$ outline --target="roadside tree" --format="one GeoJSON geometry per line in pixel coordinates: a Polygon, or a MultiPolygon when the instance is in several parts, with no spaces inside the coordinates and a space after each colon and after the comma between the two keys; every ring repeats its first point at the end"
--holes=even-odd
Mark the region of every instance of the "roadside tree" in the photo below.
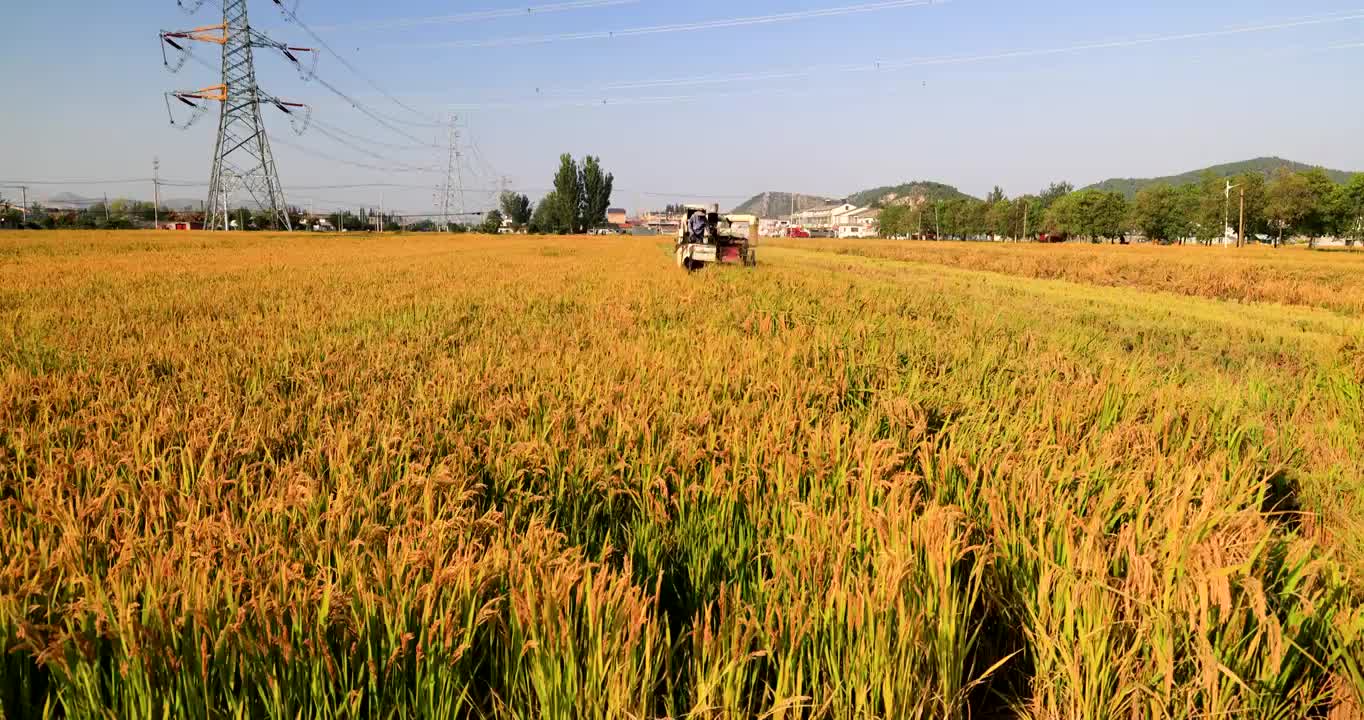
{"type": "Polygon", "coordinates": [[[1316,191],[1306,175],[1281,169],[1267,187],[1267,197],[1266,214],[1277,234],[1274,243],[1276,247],[1283,244],[1285,233],[1291,230],[1307,232],[1308,221],[1314,209],[1315,195],[1316,191]]]}
{"type": "Polygon", "coordinates": [[[532,214],[532,204],[526,195],[510,191],[506,191],[501,194],[499,203],[502,215],[511,221],[513,228],[519,230],[524,229],[530,221],[532,214]]]}

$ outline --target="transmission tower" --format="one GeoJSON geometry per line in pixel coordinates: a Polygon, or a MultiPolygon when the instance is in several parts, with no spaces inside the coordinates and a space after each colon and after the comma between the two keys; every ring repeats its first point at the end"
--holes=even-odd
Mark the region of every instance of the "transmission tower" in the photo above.
{"type": "Polygon", "coordinates": [[[267,212],[278,227],[291,230],[285,198],[261,115],[261,103],[269,103],[293,118],[295,131],[301,134],[306,128],[311,109],[299,103],[286,102],[261,91],[256,80],[253,50],[260,47],[277,49],[307,77],[312,73],[299,58],[302,53],[312,53],[312,65],[316,64],[317,52],[310,48],[298,48],[279,43],[250,27],[247,0],[222,0],[223,24],[183,31],[161,33],[163,57],[168,68],[177,71],[189,54],[183,40],[221,45],[221,83],[198,90],[167,93],[167,105],[172,125],[188,127],[207,109],[200,101],[218,102],[220,106],[219,124],[210,177],[205,228],[228,230],[232,196],[243,189],[255,204],[267,212]],[[172,98],[192,108],[194,113],[187,121],[177,122],[170,108],[172,98]],[[175,63],[167,54],[167,46],[181,54],[175,63]]]}
{"type": "Polygon", "coordinates": [[[458,208],[457,214],[462,217],[465,211],[462,175],[462,161],[458,143],[459,137],[456,115],[451,115],[449,125],[447,172],[439,197],[441,219],[439,225],[441,232],[450,232],[453,207],[457,204],[458,208]]]}

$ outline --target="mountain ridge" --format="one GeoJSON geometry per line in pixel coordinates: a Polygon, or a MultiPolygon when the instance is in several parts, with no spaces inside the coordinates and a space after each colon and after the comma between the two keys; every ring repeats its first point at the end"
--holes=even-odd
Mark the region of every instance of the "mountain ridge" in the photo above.
{"type": "Polygon", "coordinates": [[[766,191],[756,195],[734,208],[731,212],[735,214],[750,214],[762,217],[788,217],[793,210],[796,212],[837,202],[837,200],[816,195],[770,191],[766,191]]]}
{"type": "Polygon", "coordinates": [[[772,191],[762,192],[735,207],[731,212],[738,214],[751,214],[763,217],[788,217],[793,209],[797,212],[808,209],[845,202],[859,206],[882,206],[890,204],[916,204],[973,197],[952,186],[941,182],[919,180],[858,191],[843,198],[831,198],[822,196],[772,191]]]}
{"type": "Polygon", "coordinates": [[[1333,181],[1339,183],[1348,182],[1355,173],[1289,160],[1276,156],[1270,156],[1210,166],[1174,175],[1146,178],[1111,178],[1080,189],[1093,189],[1109,192],[1120,192],[1130,199],[1143,189],[1162,184],[1177,186],[1198,182],[1205,172],[1211,172],[1219,178],[1231,177],[1245,173],[1258,173],[1268,178],[1283,167],[1295,172],[1317,168],[1324,170],[1333,181]]]}

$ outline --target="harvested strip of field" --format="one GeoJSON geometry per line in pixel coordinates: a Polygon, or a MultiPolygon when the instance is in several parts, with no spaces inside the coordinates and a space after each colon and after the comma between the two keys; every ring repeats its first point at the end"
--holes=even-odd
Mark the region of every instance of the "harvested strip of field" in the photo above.
{"type": "Polygon", "coordinates": [[[1364,314],[1364,253],[1333,251],[1312,252],[1297,248],[1252,247],[1245,249],[1143,245],[1023,244],[857,240],[781,240],[764,241],[770,245],[987,271],[1045,279],[1059,279],[1105,286],[1124,286],[1217,299],[1320,307],[1357,317],[1364,314]]]}
{"type": "Polygon", "coordinates": [[[0,265],[0,599],[1,697],[10,716],[49,704],[67,717],[134,716],[209,707],[222,716],[593,717],[1109,717],[1306,716],[1359,703],[1364,617],[1357,579],[1363,554],[1359,321],[1314,308],[1271,308],[782,248],[763,248],[758,269],[680,273],[665,244],[643,239],[143,235],[84,236],[40,253],[27,235],[0,265]]]}

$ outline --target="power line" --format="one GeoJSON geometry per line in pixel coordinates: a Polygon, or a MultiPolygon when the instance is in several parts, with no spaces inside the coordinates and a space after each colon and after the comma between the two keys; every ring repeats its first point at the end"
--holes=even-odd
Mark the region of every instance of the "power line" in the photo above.
{"type": "Polygon", "coordinates": [[[373,22],[360,22],[320,26],[318,30],[331,30],[354,29],[377,30],[402,29],[430,25],[451,24],[543,14],[635,4],[641,0],[574,0],[567,2],[545,4],[523,8],[511,8],[476,11],[445,15],[397,19],[373,22]]]}
{"type": "Polygon", "coordinates": [[[389,157],[381,153],[363,147],[353,141],[347,139],[339,134],[334,133],[332,129],[322,126],[316,126],[314,129],[325,137],[353,151],[380,161],[390,161],[389,157]]]}
{"type": "Polygon", "coordinates": [[[313,79],[325,88],[363,114],[391,131],[419,144],[428,144],[420,139],[392,124],[399,121],[388,118],[371,109],[364,104],[348,95],[332,84],[319,76],[314,75],[313,79]]]}
{"type": "Polygon", "coordinates": [[[410,48],[479,48],[548,43],[554,42],[643,36],[647,35],[728,28],[779,23],[873,12],[901,8],[919,7],[943,4],[949,0],[879,0],[879,1],[839,7],[774,13],[765,15],[717,19],[706,21],[621,29],[612,31],[598,31],[530,36],[520,36],[426,44],[403,44],[410,48]]]}
{"type": "MultiPolygon", "coordinates": [[[[315,81],[323,87],[356,110],[360,112],[387,129],[415,143],[424,148],[435,147],[433,144],[423,141],[400,128],[396,127],[383,115],[342,91],[313,71],[305,79],[315,81]]],[[[189,51],[185,56],[200,65],[216,73],[218,68],[189,51]]],[[[394,148],[403,147],[367,139],[363,141],[378,145],[384,145],[394,148]]],[[[331,130],[357,138],[361,137],[341,130],[333,126],[331,130]]],[[[317,124],[318,120],[312,119],[311,124],[317,124]]]]}
{"type": "MultiPolygon", "coordinates": [[[[0,185],[17,187],[21,185],[111,185],[146,183],[151,182],[153,178],[122,178],[118,179],[85,179],[63,180],[0,180],[0,185]]],[[[162,184],[168,184],[163,179],[162,184]]]]}
{"type": "MultiPolygon", "coordinates": [[[[556,94],[585,93],[604,90],[623,90],[713,84],[727,84],[737,82],[805,77],[816,74],[862,72],[870,72],[931,66],[961,64],[1065,54],[1102,49],[1111,49],[1279,30],[1364,19],[1364,10],[1349,13],[1307,17],[1278,23],[1254,25],[1218,30],[1180,33],[1137,38],[1086,42],[1068,46],[1017,50],[996,53],[871,61],[853,64],[815,65],[779,70],[761,71],[724,75],[709,75],[615,83],[594,87],[560,91],[556,94]]],[[[1343,49],[1351,45],[1342,45],[1324,49],[1343,49]]]]}
{"type": "Polygon", "coordinates": [[[409,173],[430,173],[439,172],[436,168],[409,166],[395,166],[383,167],[349,160],[337,157],[278,138],[273,141],[309,156],[324,160],[379,172],[409,173]]]}
{"type": "Polygon", "coordinates": [[[376,140],[351,132],[334,125],[313,119],[312,125],[324,129],[329,132],[344,136],[356,142],[398,152],[407,151],[428,151],[434,149],[439,149],[439,146],[432,143],[427,143],[404,145],[376,140]]]}
{"type": "MultiPolygon", "coordinates": [[[[1350,13],[1307,17],[1283,22],[1244,26],[1234,28],[1082,43],[1067,46],[1016,50],[996,53],[868,61],[854,64],[820,65],[722,75],[715,74],[687,77],[641,80],[541,93],[537,90],[538,97],[565,98],[608,90],[630,90],[734,83],[764,80],[800,78],[823,74],[877,72],[935,66],[945,66],[1076,53],[1104,49],[1112,49],[1265,32],[1352,21],[1364,19],[1364,9],[1350,13]]],[[[534,98],[496,102],[461,104],[454,106],[464,110],[505,109],[524,107],[581,107],[665,103],[717,97],[715,93],[653,97],[612,97],[593,99],[550,101],[534,98]]],[[[1322,50],[1338,50],[1362,47],[1364,43],[1344,43],[1318,48],[1322,50]]],[[[775,92],[763,89],[730,94],[752,95],[757,92],[775,92]]]]}
{"type": "MultiPolygon", "coordinates": [[[[319,45],[350,71],[392,102],[419,117],[427,118],[422,112],[413,108],[397,98],[344,57],[338,53],[315,31],[300,19],[294,11],[289,8],[280,0],[273,0],[284,15],[306,33],[319,45]]],[[[403,121],[406,125],[438,127],[438,123],[428,122],[416,123],[409,121],[403,121]]]]}

